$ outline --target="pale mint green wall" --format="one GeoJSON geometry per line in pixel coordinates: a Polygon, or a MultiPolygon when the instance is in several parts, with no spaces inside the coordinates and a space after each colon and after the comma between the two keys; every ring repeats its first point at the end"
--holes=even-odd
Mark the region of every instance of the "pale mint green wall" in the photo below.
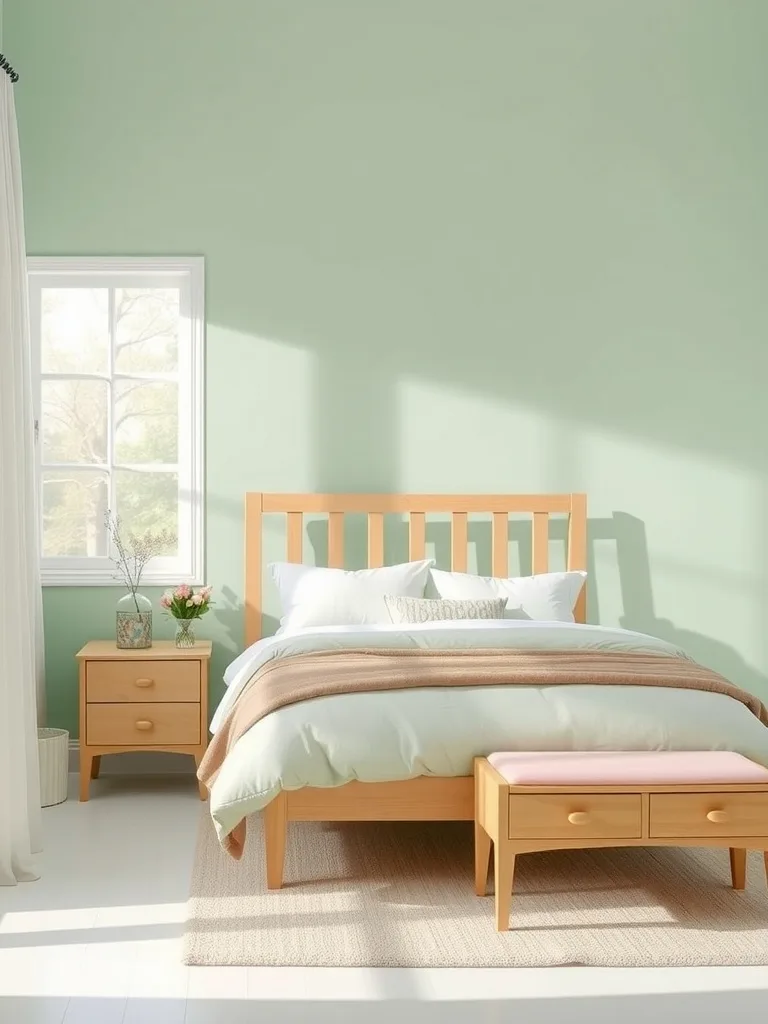
{"type": "MultiPolygon", "coordinates": [[[[768,373],[768,119],[767,4],[762,0],[386,0],[216,0],[136,0],[128,5],[88,0],[5,0],[6,48],[22,75],[18,90],[29,252],[36,254],[205,254],[207,271],[207,575],[227,602],[204,622],[217,644],[216,675],[240,643],[242,578],[241,496],[246,489],[369,489],[435,491],[588,491],[592,518],[592,618],[678,638],[698,657],[768,697],[768,447],[764,395],[768,373]]],[[[48,590],[45,599],[51,719],[56,724],[75,725],[74,651],[84,639],[111,633],[114,591],[48,590]]]]}

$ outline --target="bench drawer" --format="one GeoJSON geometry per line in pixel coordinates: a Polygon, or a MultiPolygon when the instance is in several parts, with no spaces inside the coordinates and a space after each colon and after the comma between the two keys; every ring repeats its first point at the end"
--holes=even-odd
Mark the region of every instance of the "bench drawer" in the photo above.
{"type": "Polygon", "coordinates": [[[708,793],[650,794],[650,836],[654,838],[725,837],[757,837],[768,836],[768,793],[742,792],[706,792],[708,793]]]}
{"type": "Polygon", "coordinates": [[[641,834],[641,796],[637,793],[605,794],[516,794],[509,795],[509,839],[607,839],[639,838],[641,834]]]}

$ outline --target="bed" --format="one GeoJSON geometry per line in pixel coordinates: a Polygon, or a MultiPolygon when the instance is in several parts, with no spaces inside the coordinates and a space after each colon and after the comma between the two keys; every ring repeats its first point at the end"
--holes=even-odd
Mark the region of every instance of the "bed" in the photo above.
{"type": "MultiPolygon", "coordinates": [[[[231,838],[251,813],[263,812],[267,886],[281,888],[288,821],[473,820],[472,758],[498,749],[732,749],[768,766],[768,729],[760,719],[761,706],[727,683],[688,689],[666,680],[661,686],[559,685],[421,687],[378,693],[335,693],[296,703],[264,715],[231,745],[215,771],[201,765],[201,779],[211,784],[211,813],[222,843],[236,857],[231,838]]],[[[467,574],[469,516],[490,518],[490,560],[493,577],[508,577],[510,515],[530,518],[532,579],[548,580],[551,519],[566,519],[566,574],[586,573],[586,495],[378,495],[249,493],[246,497],[245,536],[246,649],[231,667],[230,683],[318,653],[330,656],[329,665],[362,647],[371,658],[389,647],[414,647],[416,659],[452,648],[451,654],[554,649],[639,654],[666,658],[686,673],[692,664],[683,652],[662,640],[627,631],[586,624],[586,587],[580,585],[567,621],[502,621],[356,627],[348,634],[317,629],[262,639],[264,516],[279,514],[285,520],[287,563],[301,565],[304,554],[305,516],[327,516],[328,567],[344,568],[344,517],[351,513],[367,515],[367,565],[371,570],[384,566],[385,515],[391,514],[407,520],[409,557],[413,563],[426,558],[428,515],[447,515],[450,526],[450,573],[467,574]]],[[[244,699],[237,684],[229,687],[213,721],[214,741],[244,699]]]]}

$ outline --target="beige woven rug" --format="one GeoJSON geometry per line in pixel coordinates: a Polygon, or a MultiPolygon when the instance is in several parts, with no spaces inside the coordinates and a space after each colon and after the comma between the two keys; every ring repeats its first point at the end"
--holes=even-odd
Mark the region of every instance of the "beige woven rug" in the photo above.
{"type": "Polygon", "coordinates": [[[498,935],[493,928],[493,897],[476,898],[472,881],[472,823],[290,823],[284,890],[266,891],[260,819],[250,819],[245,856],[238,864],[220,850],[208,815],[204,813],[196,854],[185,934],[185,963],[217,965],[381,966],[436,967],[592,965],[599,966],[768,965],[768,893],[761,854],[749,855],[747,891],[735,892],[730,887],[727,851],[658,848],[555,852],[520,856],[512,905],[513,932],[498,935]]]}

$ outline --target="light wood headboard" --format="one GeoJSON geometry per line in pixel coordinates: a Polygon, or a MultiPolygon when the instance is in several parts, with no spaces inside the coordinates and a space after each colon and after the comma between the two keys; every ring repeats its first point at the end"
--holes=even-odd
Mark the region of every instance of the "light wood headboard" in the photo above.
{"type": "MultiPolygon", "coordinates": [[[[246,645],[252,644],[262,636],[262,518],[264,514],[283,513],[287,518],[287,561],[299,563],[303,561],[303,515],[327,514],[328,518],[328,565],[341,568],[344,564],[344,513],[362,513],[368,516],[368,567],[384,565],[384,514],[408,515],[410,560],[425,558],[427,513],[451,515],[451,567],[453,571],[466,571],[468,550],[468,513],[478,513],[492,516],[492,571],[494,576],[507,577],[509,573],[508,548],[508,520],[511,513],[532,515],[532,573],[548,572],[549,515],[555,513],[568,515],[567,570],[586,570],[587,538],[586,494],[523,495],[286,494],[246,493],[245,516],[245,565],[246,645]]],[[[584,587],[574,610],[575,621],[584,622],[586,618],[586,591],[584,587]]]]}

